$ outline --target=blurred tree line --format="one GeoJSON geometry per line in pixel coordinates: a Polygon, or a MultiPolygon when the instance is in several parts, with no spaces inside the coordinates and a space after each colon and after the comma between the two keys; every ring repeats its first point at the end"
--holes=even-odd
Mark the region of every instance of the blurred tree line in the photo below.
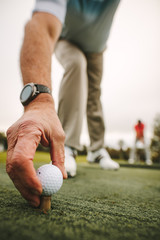
{"type": "Polygon", "coordinates": [[[151,154],[153,162],[157,162],[157,163],[159,162],[160,164],[160,114],[157,114],[157,115],[154,120],[153,133],[153,138],[151,140],[151,147],[150,145],[151,150],[151,154]]]}
{"type": "Polygon", "coordinates": [[[7,144],[7,140],[6,136],[4,132],[0,132],[0,143],[1,147],[5,150],[7,150],[7,146],[8,148],[7,144]]]}
{"type": "MultiPolygon", "coordinates": [[[[155,117],[153,127],[153,136],[151,140],[150,151],[151,149],[151,157],[153,162],[160,163],[160,114],[159,114],[155,117]]],[[[122,159],[127,160],[129,159],[130,149],[131,148],[124,149],[124,142],[123,140],[119,140],[118,145],[119,145],[119,149],[117,149],[106,147],[106,148],[110,155],[113,159],[122,159]]],[[[1,145],[2,149],[7,150],[7,139],[5,133],[1,132],[0,133],[0,147],[1,145]]],[[[49,148],[43,147],[40,143],[36,151],[38,151],[49,152],[49,148]]],[[[81,155],[86,155],[87,153],[87,149],[85,145],[83,148],[83,151],[78,151],[78,154],[81,155]]],[[[144,156],[142,156],[142,159],[144,159],[144,156]]]]}
{"type": "MultiPolygon", "coordinates": [[[[119,143],[119,150],[118,150],[111,148],[106,147],[108,148],[106,148],[109,153],[110,154],[112,158],[117,159],[123,159],[127,160],[129,156],[129,153],[130,149],[124,150],[123,149],[123,144],[124,144],[122,140],[120,140],[119,143]]],[[[4,147],[2,148],[5,152],[7,149],[7,139],[5,133],[1,132],[0,133],[0,145],[4,147]]],[[[40,144],[39,144],[37,148],[37,151],[48,152],[49,152],[49,148],[45,147],[40,144]]],[[[85,146],[83,146],[83,150],[82,151],[78,151],[78,154],[81,155],[87,155],[87,147],[85,146]]]]}

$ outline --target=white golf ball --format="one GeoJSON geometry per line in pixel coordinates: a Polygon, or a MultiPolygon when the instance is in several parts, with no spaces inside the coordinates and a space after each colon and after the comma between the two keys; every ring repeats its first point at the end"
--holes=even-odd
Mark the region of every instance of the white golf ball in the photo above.
{"type": "Polygon", "coordinates": [[[63,183],[63,177],[61,172],[59,168],[54,165],[50,164],[45,164],[37,169],[37,175],[42,185],[43,190],[42,195],[46,196],[50,196],[58,191],[61,187],[63,183]]]}

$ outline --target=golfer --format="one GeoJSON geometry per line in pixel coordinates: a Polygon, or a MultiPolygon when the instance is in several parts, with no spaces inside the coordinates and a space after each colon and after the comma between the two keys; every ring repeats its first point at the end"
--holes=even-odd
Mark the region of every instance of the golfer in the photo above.
{"type": "Polygon", "coordinates": [[[38,206],[40,202],[40,196],[42,192],[42,188],[40,182],[37,177],[33,164],[34,153],[40,141],[43,146],[50,147],[50,152],[52,163],[59,167],[62,172],[64,178],[67,178],[67,173],[72,177],[76,175],[76,163],[75,158],[77,154],[77,150],[81,150],[80,137],[84,115],[86,114],[87,118],[90,141],[87,158],[89,162],[100,161],[100,165],[105,169],[118,169],[119,165],[111,159],[104,147],[104,138],[105,130],[102,107],[100,99],[101,95],[101,82],[103,71],[103,55],[109,35],[114,16],[120,0],[68,0],[37,0],[34,7],[31,20],[26,25],[24,31],[24,38],[20,55],[20,65],[24,87],[21,92],[20,99],[24,107],[24,113],[22,117],[8,129],[7,133],[8,143],[7,166],[7,171],[14,184],[24,198],[34,206],[38,206]],[[52,95],[51,72],[51,61],[54,51],[57,58],[64,68],[64,73],[59,92],[59,98],[58,115],[55,109],[54,98],[52,95]]]}
{"type": "Polygon", "coordinates": [[[128,161],[130,164],[134,164],[137,157],[136,154],[137,156],[137,150],[139,149],[143,149],[145,154],[145,161],[147,165],[152,165],[152,161],[150,157],[150,151],[145,142],[144,133],[145,126],[143,122],[140,120],[139,119],[137,123],[134,127],[134,128],[136,135],[135,142],[133,148],[131,150],[130,157],[128,161]]]}

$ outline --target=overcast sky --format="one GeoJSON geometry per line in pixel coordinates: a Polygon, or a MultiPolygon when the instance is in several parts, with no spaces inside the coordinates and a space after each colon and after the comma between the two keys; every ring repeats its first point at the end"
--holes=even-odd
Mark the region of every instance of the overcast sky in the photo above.
{"type": "MultiPolygon", "coordinates": [[[[102,101],[104,112],[106,127],[107,125],[106,139],[108,146],[112,143],[116,144],[119,139],[123,139],[129,145],[134,138],[133,126],[139,118],[146,124],[146,136],[148,140],[152,136],[153,126],[153,121],[157,113],[160,113],[160,13],[160,0],[122,0],[116,14],[108,43],[108,48],[105,53],[104,58],[104,71],[102,85],[102,101]]],[[[18,119],[22,115],[23,109],[19,101],[19,95],[22,88],[22,84],[19,67],[19,53],[22,42],[24,25],[30,17],[34,4],[34,0],[23,1],[21,0],[0,0],[0,7],[0,81],[1,85],[0,90],[0,130],[4,131],[18,119]]],[[[56,107],[59,85],[63,72],[62,68],[53,55],[52,70],[53,96],[55,96],[56,107]]],[[[88,138],[86,128],[86,124],[84,124],[82,138],[82,143],[88,143],[88,138]]]]}

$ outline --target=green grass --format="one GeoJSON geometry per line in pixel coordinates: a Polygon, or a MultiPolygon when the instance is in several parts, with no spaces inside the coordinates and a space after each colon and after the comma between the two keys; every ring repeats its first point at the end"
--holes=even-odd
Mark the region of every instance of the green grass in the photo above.
{"type": "MultiPolygon", "coordinates": [[[[107,239],[112,240],[131,240],[129,239],[139,240],[148,239],[153,240],[160,239],[160,170],[150,169],[145,169],[121,167],[119,171],[107,171],[101,170],[97,164],[89,165],[86,161],[85,157],[78,157],[78,173],[76,177],[71,179],[65,180],[62,187],[59,192],[52,197],[52,210],[47,214],[42,213],[39,209],[31,208],[20,195],[5,172],[5,165],[6,153],[0,153],[0,240],[49,240],[53,239],[74,240],[88,239],[99,240],[107,239]]],[[[35,168],[50,161],[49,154],[45,153],[36,153],[34,162],[35,168]]]]}

